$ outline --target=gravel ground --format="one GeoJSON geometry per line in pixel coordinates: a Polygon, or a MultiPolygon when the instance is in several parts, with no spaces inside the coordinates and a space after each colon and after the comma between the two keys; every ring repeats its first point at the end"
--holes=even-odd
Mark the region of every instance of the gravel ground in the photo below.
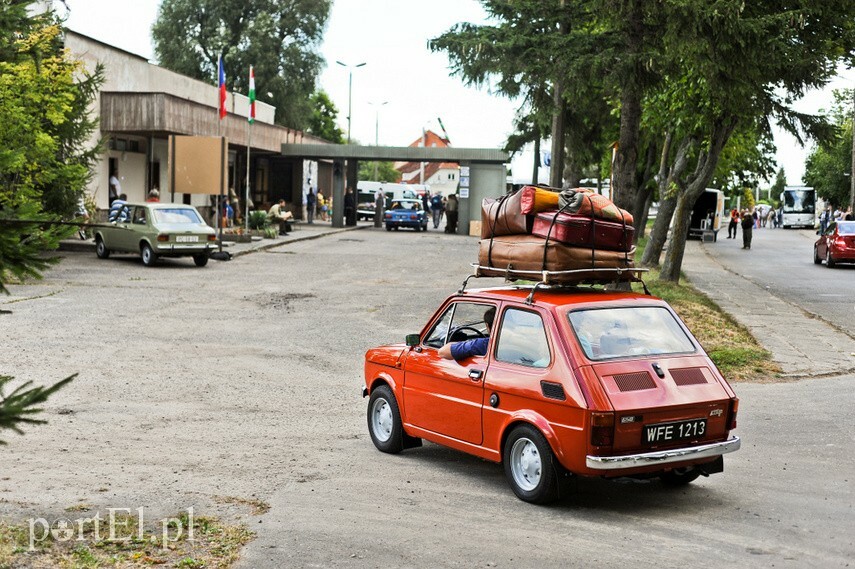
{"type": "Polygon", "coordinates": [[[152,520],[193,507],[196,513],[246,522],[259,536],[244,551],[242,567],[535,566],[633,566],[843,567],[855,557],[852,479],[855,472],[855,428],[847,412],[855,403],[852,376],[735,388],[742,399],[739,432],[744,448],[726,459],[726,472],[673,492],[656,482],[580,480],[571,495],[552,507],[529,506],[513,497],[499,466],[430,444],[394,457],[375,451],[365,430],[365,401],[359,395],[364,350],[419,330],[441,301],[460,285],[476,252],[476,240],[461,236],[367,229],[279,247],[199,269],[184,258],[146,269],[135,256],[99,261],[91,254],[71,253],[40,282],[12,287],[12,296],[0,299],[0,325],[0,372],[44,385],[78,371],[78,379],[49,402],[44,416],[50,424],[27,429],[26,436],[3,434],[9,445],[0,449],[0,518],[14,522],[31,517],[76,517],[65,509],[81,503],[103,512],[108,508],[143,508],[152,520]],[[272,506],[267,514],[254,515],[248,503],[257,499],[272,506]]]}

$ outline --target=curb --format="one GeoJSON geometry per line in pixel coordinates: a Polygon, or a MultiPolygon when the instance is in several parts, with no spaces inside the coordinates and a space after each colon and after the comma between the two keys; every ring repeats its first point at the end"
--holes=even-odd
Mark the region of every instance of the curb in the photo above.
{"type": "Polygon", "coordinates": [[[351,226],[343,228],[336,228],[332,230],[316,234],[296,237],[279,242],[276,240],[270,243],[263,243],[260,245],[248,248],[244,250],[232,252],[232,257],[236,257],[281,246],[287,245],[292,243],[317,239],[327,236],[358,230],[366,229],[369,226],[351,226]]]}

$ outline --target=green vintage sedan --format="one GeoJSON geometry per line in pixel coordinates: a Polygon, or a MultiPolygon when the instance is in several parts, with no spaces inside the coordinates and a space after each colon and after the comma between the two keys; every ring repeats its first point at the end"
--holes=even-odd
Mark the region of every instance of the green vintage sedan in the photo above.
{"type": "Polygon", "coordinates": [[[108,224],[95,227],[96,254],[100,259],[107,259],[112,252],[139,253],[145,266],[153,266],[160,257],[178,257],[191,256],[197,266],[201,267],[206,265],[216,242],[216,235],[214,229],[207,225],[199,213],[193,206],[169,203],[126,203],[117,209],[108,224]]]}

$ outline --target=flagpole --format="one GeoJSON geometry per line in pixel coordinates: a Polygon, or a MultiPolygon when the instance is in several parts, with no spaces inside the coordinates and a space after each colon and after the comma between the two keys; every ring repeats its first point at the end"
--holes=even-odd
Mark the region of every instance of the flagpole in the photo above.
{"type": "Polygon", "coordinates": [[[247,124],[248,135],[247,152],[247,168],[246,175],[245,198],[245,223],[247,234],[249,230],[249,202],[250,190],[249,192],[250,184],[250,170],[251,132],[252,122],[248,121],[247,124]]]}

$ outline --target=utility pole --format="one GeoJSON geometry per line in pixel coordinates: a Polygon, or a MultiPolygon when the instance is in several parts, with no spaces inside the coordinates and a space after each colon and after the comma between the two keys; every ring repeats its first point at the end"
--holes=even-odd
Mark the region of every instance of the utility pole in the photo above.
{"type": "MultiPolygon", "coordinates": [[[[380,108],[386,105],[390,101],[385,101],[381,103],[368,103],[375,107],[375,147],[379,145],[379,112],[380,108]]],[[[374,164],[373,180],[377,181],[378,175],[378,161],[375,159],[374,164]]]]}
{"type": "Polygon", "coordinates": [[[351,140],[351,126],[352,104],[352,81],[353,69],[366,65],[366,61],[353,66],[346,64],[341,61],[336,61],[336,63],[348,69],[349,74],[348,91],[348,112],[347,121],[348,125],[347,132],[347,144],[350,144],[351,140]]]}

